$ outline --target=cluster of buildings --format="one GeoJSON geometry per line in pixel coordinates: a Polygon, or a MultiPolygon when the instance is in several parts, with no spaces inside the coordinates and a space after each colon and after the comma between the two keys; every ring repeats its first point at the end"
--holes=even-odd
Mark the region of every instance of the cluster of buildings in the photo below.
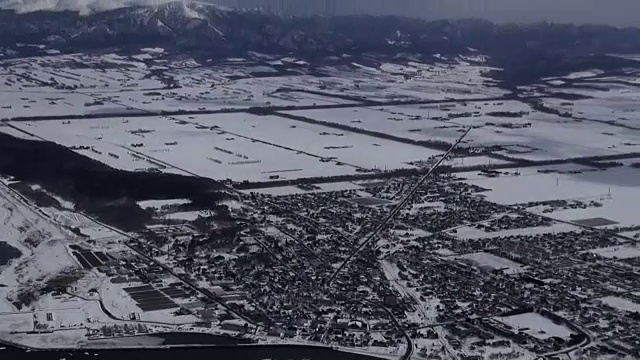
{"type": "MultiPolygon", "coordinates": [[[[419,346],[420,341],[436,341],[444,345],[440,351],[468,355],[479,349],[500,349],[501,353],[515,355],[525,352],[550,355],[571,347],[589,354],[640,355],[637,334],[640,329],[640,316],[627,305],[640,303],[639,257],[614,257],[596,249],[620,249],[631,245],[627,239],[584,226],[555,229],[553,220],[527,211],[527,205],[506,206],[488,202],[482,194],[486,190],[445,175],[428,180],[412,197],[409,203],[368,246],[359,247],[417,179],[407,178],[360,184],[359,189],[274,196],[256,193],[246,194],[242,205],[231,210],[238,222],[235,232],[216,230],[206,234],[189,225],[158,226],[144,233],[139,250],[160,261],[169,270],[207,295],[200,300],[221,303],[229,313],[219,321],[241,321],[234,331],[341,346],[402,348],[409,338],[415,339],[417,351],[433,355],[419,346]],[[558,336],[529,328],[529,324],[510,325],[501,319],[522,315],[527,318],[535,316],[567,332],[558,336]],[[487,236],[462,237],[457,229],[473,227],[487,236]]],[[[154,266],[148,266],[143,280],[153,283],[154,266]]]]}

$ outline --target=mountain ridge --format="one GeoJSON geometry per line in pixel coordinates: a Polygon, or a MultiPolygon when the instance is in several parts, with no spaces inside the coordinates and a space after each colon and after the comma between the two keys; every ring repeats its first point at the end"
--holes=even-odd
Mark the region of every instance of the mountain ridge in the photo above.
{"type": "Polygon", "coordinates": [[[587,68],[593,64],[606,67],[637,66],[635,62],[605,56],[611,53],[640,53],[640,29],[592,25],[575,25],[542,23],[525,25],[509,24],[494,24],[488,21],[476,19],[426,22],[421,20],[389,16],[357,16],[298,18],[282,18],[259,13],[234,11],[207,4],[176,2],[169,2],[154,6],[134,6],[87,14],[70,11],[40,11],[20,14],[10,10],[0,10],[0,45],[8,49],[18,43],[35,44],[46,44],[64,52],[98,50],[108,48],[132,49],[146,47],[161,47],[183,53],[190,52],[206,58],[242,57],[249,52],[284,55],[291,54],[314,63],[331,56],[374,54],[393,56],[403,53],[425,56],[437,54],[462,55],[477,52],[488,55],[489,65],[505,69],[501,79],[515,84],[529,82],[544,75],[549,76],[564,69],[587,68]]]}

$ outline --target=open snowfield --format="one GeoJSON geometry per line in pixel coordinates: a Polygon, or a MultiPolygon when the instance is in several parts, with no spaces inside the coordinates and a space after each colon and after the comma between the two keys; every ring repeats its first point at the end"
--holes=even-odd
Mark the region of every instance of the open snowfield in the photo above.
{"type": "MultiPolygon", "coordinates": [[[[603,88],[602,90],[577,88],[571,88],[565,91],[593,97],[592,99],[588,99],[573,101],[564,101],[556,99],[545,99],[544,103],[552,108],[571,113],[576,117],[592,120],[604,121],[608,121],[619,124],[640,128],[640,121],[638,117],[640,113],[640,105],[637,103],[640,98],[640,88],[626,85],[606,83],[606,79],[596,82],[595,80],[592,84],[603,88]]],[[[609,125],[607,131],[614,131],[615,127],[609,125]]],[[[623,80],[628,81],[627,76],[623,80]]]]}
{"type": "Polygon", "coordinates": [[[303,90],[325,88],[332,78],[320,79],[310,76],[286,76],[263,78],[250,78],[253,72],[277,72],[273,67],[252,68],[242,64],[203,68],[192,60],[165,62],[157,58],[161,52],[152,52],[135,56],[122,56],[114,54],[96,55],[74,54],[20,59],[7,62],[8,68],[0,71],[0,92],[5,100],[0,113],[0,118],[5,118],[52,115],[90,114],[112,112],[158,111],[169,109],[198,110],[216,110],[227,108],[262,106],[322,105],[353,102],[348,100],[297,91],[275,93],[281,87],[303,90]],[[158,76],[149,76],[150,72],[162,69],[167,76],[163,79],[158,76]],[[165,79],[173,79],[179,87],[168,89],[165,79]]]}
{"type": "Polygon", "coordinates": [[[74,329],[72,328],[82,329],[95,323],[108,323],[113,321],[107,315],[103,313],[97,300],[87,300],[65,296],[56,296],[48,295],[39,299],[38,303],[34,305],[33,319],[39,323],[44,325],[49,330],[74,329]],[[52,313],[52,320],[47,320],[46,313],[52,313]]]}
{"type": "Polygon", "coordinates": [[[441,153],[426,148],[380,139],[357,133],[333,129],[322,126],[304,123],[275,116],[260,117],[246,114],[228,114],[223,116],[217,115],[210,115],[196,116],[192,122],[206,126],[216,126],[230,133],[237,134],[264,142],[276,144],[293,150],[306,152],[322,158],[336,158],[343,163],[369,169],[391,169],[411,167],[408,162],[424,160],[441,153]]]}
{"type": "Polygon", "coordinates": [[[65,241],[61,240],[47,240],[35,249],[32,254],[20,258],[12,262],[7,268],[2,271],[3,279],[3,283],[8,286],[17,288],[28,287],[38,285],[42,285],[44,280],[61,273],[69,271],[73,271],[77,266],[65,246],[65,241]]]}
{"type": "Polygon", "coordinates": [[[516,129],[497,129],[488,126],[471,132],[471,136],[467,143],[467,146],[479,145],[483,146],[500,145],[509,149],[501,153],[514,157],[532,160],[558,159],[588,156],[611,155],[626,152],[637,151],[636,143],[640,143],[640,135],[620,129],[615,129],[615,135],[609,135],[612,126],[598,123],[581,122],[563,119],[552,115],[538,113],[525,117],[532,124],[530,128],[516,129]]]}
{"type": "Polygon", "coordinates": [[[474,253],[458,256],[458,259],[461,259],[465,261],[468,261],[481,268],[486,268],[494,270],[503,270],[505,273],[512,274],[518,273],[524,271],[523,266],[510,260],[489,253],[481,252],[477,252],[479,253],[474,253]]]}
{"type": "MultiPolygon", "coordinates": [[[[349,100],[317,94],[304,93],[304,90],[325,90],[329,94],[344,95],[344,90],[353,86],[353,81],[342,83],[344,73],[335,69],[335,77],[319,78],[307,75],[278,75],[278,70],[270,66],[249,66],[242,62],[203,67],[191,59],[166,61],[161,59],[163,51],[150,51],[138,55],[124,56],[113,54],[96,55],[76,54],[29,58],[7,62],[9,68],[0,72],[0,77],[5,80],[0,89],[7,96],[20,96],[10,102],[14,106],[1,109],[0,114],[8,118],[18,116],[75,114],[83,107],[83,113],[115,111],[157,111],[167,109],[201,110],[261,106],[324,105],[354,102],[349,100]],[[274,73],[273,77],[251,77],[256,73],[274,73]],[[172,79],[179,87],[167,88],[166,79],[172,79]],[[149,73],[159,70],[167,76],[163,78],[149,73]],[[293,91],[275,92],[282,87],[293,91]],[[86,66],[79,67],[79,62],[86,66]]],[[[382,79],[379,83],[386,83],[388,79],[382,79]]],[[[284,62],[275,65],[283,66],[284,62]]]]}
{"type": "Polygon", "coordinates": [[[83,94],[75,92],[63,91],[50,88],[43,88],[39,91],[27,90],[12,92],[0,92],[3,100],[3,104],[0,108],[0,118],[8,118],[38,116],[49,115],[47,116],[81,114],[92,114],[113,111],[119,112],[136,111],[133,109],[126,109],[126,107],[110,103],[96,103],[96,98],[83,94]]]}
{"type": "MultiPolygon", "coordinates": [[[[459,174],[467,179],[466,182],[492,190],[484,193],[488,200],[502,204],[521,204],[529,202],[562,199],[577,199],[588,202],[592,200],[602,203],[602,207],[592,207],[585,209],[560,209],[544,215],[565,221],[570,221],[600,217],[612,220],[623,226],[631,226],[640,224],[635,210],[640,199],[640,194],[638,190],[640,175],[640,170],[628,167],[620,167],[599,171],[584,171],[580,173],[553,173],[545,174],[536,172],[536,168],[522,169],[520,176],[504,175],[493,178],[483,177],[473,173],[459,174]]],[[[539,209],[533,209],[536,213],[539,209]]]]}
{"type": "Polygon", "coordinates": [[[460,132],[469,127],[476,127],[463,142],[462,147],[487,147],[497,145],[505,147],[504,155],[532,160],[557,159],[569,157],[608,155],[626,151],[637,151],[636,144],[640,144],[640,135],[606,124],[590,122],[580,122],[534,111],[526,105],[516,101],[412,106],[401,106],[349,109],[313,110],[294,111],[289,113],[314,119],[387,134],[418,141],[441,141],[452,143],[460,136],[460,132]],[[487,115],[499,111],[518,112],[527,112],[528,114],[516,118],[487,115]],[[447,115],[465,114],[447,121],[447,115]]]}
{"type": "Polygon", "coordinates": [[[201,217],[205,217],[212,216],[213,212],[204,210],[206,211],[189,211],[172,213],[162,216],[163,219],[172,220],[176,220],[193,221],[201,217]]]}
{"type": "Polygon", "coordinates": [[[22,200],[16,197],[12,190],[8,189],[4,184],[0,184],[0,238],[4,242],[20,251],[23,255],[0,270],[2,277],[1,282],[10,287],[18,287],[36,283],[44,280],[50,276],[74,266],[74,264],[64,246],[66,240],[73,236],[61,229],[59,225],[51,221],[41,213],[35,211],[22,200]]]}
{"type": "Polygon", "coordinates": [[[75,89],[93,89],[111,91],[134,88],[157,88],[162,86],[162,82],[154,77],[144,77],[147,73],[147,65],[140,60],[114,54],[95,55],[85,54],[68,54],[60,55],[24,58],[6,61],[10,66],[7,71],[16,78],[23,79],[23,84],[27,87],[34,83],[51,83],[61,86],[65,86],[75,89]]]}
{"type": "Polygon", "coordinates": [[[511,327],[516,332],[520,331],[536,338],[544,340],[553,337],[568,339],[572,333],[571,330],[564,326],[556,324],[551,320],[537,313],[530,312],[511,316],[494,318],[498,321],[511,327]]]}
{"type": "Polygon", "coordinates": [[[28,140],[42,140],[37,137],[31,135],[22,131],[16,129],[6,124],[2,123],[0,123],[0,132],[17,138],[28,140]]]}
{"type": "MultiPolygon", "coordinates": [[[[352,68],[348,69],[349,77],[357,81],[359,86],[355,89],[352,85],[346,89],[341,89],[342,93],[378,101],[384,100],[412,98],[417,99],[430,99],[434,100],[491,96],[497,96],[505,93],[505,91],[496,87],[486,86],[494,81],[483,76],[493,68],[480,65],[484,60],[481,56],[469,58],[446,59],[439,55],[435,55],[437,63],[433,64],[426,64],[415,62],[410,62],[404,65],[385,63],[377,67],[366,66],[355,62],[351,64],[352,68]],[[455,65],[445,62],[449,61],[456,61],[455,65]],[[476,65],[471,65],[471,60],[476,65]]],[[[334,77],[344,77],[346,70],[324,67],[322,71],[334,77]]]]}
{"type": "Polygon", "coordinates": [[[512,236],[525,235],[536,235],[554,233],[576,231],[581,229],[576,226],[564,223],[555,223],[550,226],[543,226],[526,228],[522,229],[504,230],[489,232],[470,226],[465,226],[455,229],[455,232],[450,231],[448,234],[459,239],[465,239],[469,240],[476,239],[487,239],[512,236]]]}
{"type": "Polygon", "coordinates": [[[602,303],[619,310],[630,312],[640,312],[640,304],[636,303],[624,298],[613,296],[609,296],[603,298],[597,299],[602,302],[602,303]]]}
{"type": "MultiPolygon", "coordinates": [[[[306,117],[321,121],[343,125],[382,133],[386,133],[405,138],[416,140],[434,140],[447,139],[446,135],[440,135],[437,130],[444,127],[457,128],[463,127],[455,119],[450,122],[438,118],[445,117],[451,113],[458,113],[478,111],[473,104],[464,105],[452,103],[445,105],[425,105],[354,108],[332,109],[303,110],[286,112],[294,115],[306,117]]],[[[474,118],[476,124],[482,124],[481,118],[474,118]]],[[[449,132],[455,133],[455,129],[449,132]]]]}
{"type": "Polygon", "coordinates": [[[150,200],[140,201],[136,203],[142,208],[145,209],[151,208],[154,209],[160,209],[166,206],[179,205],[188,204],[192,201],[188,199],[169,199],[165,200],[150,200]]]}
{"type": "Polygon", "coordinates": [[[347,166],[338,166],[333,162],[320,162],[318,158],[303,154],[299,155],[295,151],[255,141],[227,133],[222,130],[198,129],[192,124],[181,124],[169,119],[159,117],[124,120],[119,119],[79,120],[63,126],[61,122],[19,123],[17,126],[65,146],[90,146],[94,150],[76,150],[79,152],[113,167],[128,170],[158,169],[162,171],[203,176],[218,179],[230,178],[237,181],[248,180],[266,180],[273,175],[279,175],[283,178],[290,178],[347,174],[354,173],[355,168],[347,166]],[[71,135],[66,129],[70,124],[76,131],[71,135]]]}
{"type": "Polygon", "coordinates": [[[640,247],[634,247],[630,245],[626,246],[619,246],[603,248],[595,249],[588,251],[595,254],[596,254],[605,258],[627,259],[640,257],[640,247]]]}
{"type": "MultiPolygon", "coordinates": [[[[273,61],[273,65],[254,66],[244,61],[233,62],[205,68],[190,59],[167,61],[162,60],[163,51],[147,51],[130,57],[113,54],[95,55],[75,54],[22,59],[11,63],[11,71],[6,73],[5,78],[11,80],[6,86],[10,91],[19,88],[39,88],[45,83],[72,90],[103,101],[105,105],[97,105],[89,111],[97,111],[122,107],[121,111],[128,107],[147,110],[174,109],[214,109],[257,106],[318,105],[352,102],[344,99],[300,92],[273,93],[280,87],[304,90],[321,90],[327,94],[346,95],[358,98],[373,100],[403,99],[407,98],[436,99],[501,95],[505,91],[485,85],[492,81],[483,77],[483,73],[492,69],[481,66],[473,66],[466,60],[479,61],[483,59],[457,59],[457,65],[443,64],[428,65],[417,63],[405,65],[383,64],[377,68],[371,68],[355,63],[348,68],[325,67],[322,71],[327,77],[320,78],[304,75],[290,75],[261,78],[252,78],[253,74],[277,74],[280,67],[295,63],[295,59],[284,59],[273,61]],[[162,70],[181,87],[167,90],[159,77],[146,75],[155,70],[162,70]],[[78,63],[88,64],[90,68],[77,67],[78,63]],[[399,73],[410,76],[409,82],[399,73]]],[[[28,116],[30,111],[14,111],[10,116],[28,116]]]]}
{"type": "MultiPolygon", "coordinates": [[[[25,312],[21,313],[18,312],[14,313],[0,313],[0,334],[4,334],[5,332],[20,331],[28,331],[33,330],[33,316],[31,312],[25,312]]],[[[1,291],[0,293],[4,298],[4,295],[1,291]]]]}
{"type": "Polygon", "coordinates": [[[176,110],[212,110],[272,106],[296,106],[327,105],[346,102],[334,98],[308,94],[300,92],[275,93],[279,86],[278,82],[270,79],[239,79],[231,82],[218,85],[212,89],[210,85],[199,85],[195,84],[175,89],[161,89],[150,91],[135,91],[119,94],[115,93],[99,94],[105,99],[111,102],[143,111],[157,111],[169,109],[176,110]]]}
{"type": "Polygon", "coordinates": [[[124,238],[122,234],[110,228],[98,223],[84,215],[83,214],[67,210],[60,210],[52,208],[43,208],[42,211],[46,213],[55,223],[65,226],[68,228],[76,228],[91,239],[98,241],[102,244],[108,243],[110,244],[124,238]]]}
{"type": "Polygon", "coordinates": [[[354,174],[358,168],[385,170],[414,167],[406,163],[412,161],[422,161],[440,153],[422,147],[405,144],[298,122],[278,117],[261,117],[245,114],[228,114],[224,115],[193,116],[175,119],[156,117],[121,119],[95,119],[60,121],[14,122],[14,126],[36,136],[73,148],[78,152],[116,168],[128,170],[158,169],[162,171],[203,176],[219,179],[262,181],[276,175],[286,179],[305,177],[354,174]]]}
{"type": "Polygon", "coordinates": [[[347,190],[359,190],[364,188],[360,185],[349,182],[334,182],[336,183],[317,184],[318,189],[309,190],[305,190],[298,187],[292,186],[273,187],[253,189],[242,191],[245,193],[251,193],[251,192],[276,196],[281,196],[297,194],[329,192],[347,190]]]}

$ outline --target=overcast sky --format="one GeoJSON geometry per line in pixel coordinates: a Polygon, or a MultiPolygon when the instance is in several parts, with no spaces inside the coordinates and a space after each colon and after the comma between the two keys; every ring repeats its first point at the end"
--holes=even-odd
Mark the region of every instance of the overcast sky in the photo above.
{"type": "Polygon", "coordinates": [[[640,0],[199,0],[246,8],[259,7],[263,9],[279,9],[278,12],[287,15],[309,15],[309,13],[322,13],[323,9],[332,8],[329,4],[333,2],[338,15],[347,14],[393,14],[430,19],[478,17],[498,22],[534,22],[547,21],[569,23],[593,23],[620,26],[640,26],[640,0]]]}
{"type": "Polygon", "coordinates": [[[596,23],[620,26],[640,26],[640,0],[422,0],[422,2],[432,1],[436,3],[436,14],[441,17],[483,17],[495,21],[501,22],[505,21],[526,22],[544,21],[582,23],[596,23]]]}

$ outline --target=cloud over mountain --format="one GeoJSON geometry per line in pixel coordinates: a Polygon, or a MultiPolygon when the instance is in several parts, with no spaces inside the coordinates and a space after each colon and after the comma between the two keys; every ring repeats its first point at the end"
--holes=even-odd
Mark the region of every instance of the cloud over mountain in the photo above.
{"type": "Polygon", "coordinates": [[[84,14],[89,14],[97,11],[110,10],[129,6],[142,5],[158,5],[176,0],[0,0],[0,8],[5,9],[13,9],[20,13],[44,10],[62,11],[67,10],[78,11],[84,14]]]}

